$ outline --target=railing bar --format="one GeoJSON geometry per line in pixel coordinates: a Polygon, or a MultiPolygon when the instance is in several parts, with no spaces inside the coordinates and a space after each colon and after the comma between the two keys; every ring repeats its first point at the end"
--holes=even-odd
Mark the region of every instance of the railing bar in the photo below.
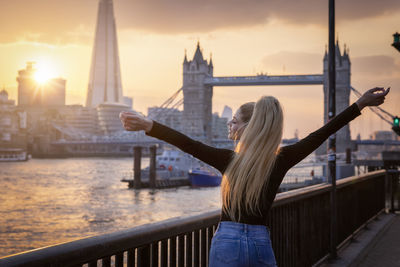
{"type": "Polygon", "coordinates": [[[286,211],[287,205],[280,207],[280,212],[281,224],[281,239],[279,239],[284,241],[279,243],[281,243],[281,249],[285,256],[283,258],[283,265],[281,266],[287,266],[286,261],[287,263],[287,257],[285,257],[288,252],[286,249],[286,244],[287,240],[286,239],[287,235],[286,228],[286,211]]]}
{"type": "Polygon", "coordinates": [[[178,267],[184,267],[185,253],[185,245],[184,240],[185,242],[185,236],[183,235],[179,235],[178,238],[178,263],[178,267]]]}
{"type": "Polygon", "coordinates": [[[200,231],[201,234],[200,239],[200,251],[201,265],[202,267],[206,267],[206,255],[207,257],[206,248],[207,244],[206,237],[206,228],[202,228],[200,231]]]}
{"type": "Polygon", "coordinates": [[[160,259],[161,267],[168,267],[168,239],[166,239],[161,241],[161,246],[160,259]]]}
{"type": "Polygon", "coordinates": [[[152,243],[151,246],[150,254],[151,260],[150,266],[153,267],[158,267],[159,261],[159,254],[158,256],[159,249],[158,251],[159,246],[158,242],[154,242],[156,243],[152,243]]]}
{"type": "Polygon", "coordinates": [[[97,260],[92,260],[94,261],[90,261],[88,264],[88,267],[97,267],[97,260]]]}
{"type": "Polygon", "coordinates": [[[177,263],[176,259],[177,255],[177,247],[176,236],[172,237],[170,239],[169,249],[170,253],[169,263],[170,263],[169,267],[176,267],[176,263],[177,263]]]}
{"type": "MultiPolygon", "coordinates": [[[[292,244],[288,243],[290,242],[290,232],[289,225],[290,227],[289,214],[289,205],[285,206],[283,210],[284,216],[283,215],[284,221],[282,222],[284,229],[283,228],[284,242],[284,249],[286,256],[291,255],[291,250],[292,244]]],[[[292,257],[285,257],[285,266],[290,266],[290,258],[292,257]]]]}
{"type": "Polygon", "coordinates": [[[122,267],[124,266],[123,261],[124,257],[123,259],[123,253],[118,253],[117,255],[116,253],[115,260],[115,266],[118,267],[122,267]]]}
{"type": "Polygon", "coordinates": [[[186,245],[185,254],[185,263],[186,267],[192,267],[192,262],[193,256],[192,258],[193,249],[193,245],[192,232],[188,232],[186,236],[186,240],[185,247],[186,245]]]}
{"type": "Polygon", "coordinates": [[[207,264],[206,266],[210,265],[209,264],[208,259],[209,261],[209,256],[210,256],[209,254],[211,246],[211,242],[213,237],[213,226],[211,226],[206,228],[207,230],[207,253],[206,260],[207,264]]]}
{"type": "Polygon", "coordinates": [[[150,267],[150,245],[146,245],[148,246],[145,246],[137,248],[137,267],[150,267]]]}
{"type": "Polygon", "coordinates": [[[135,251],[134,249],[130,249],[129,251],[128,249],[127,256],[127,267],[135,267],[135,251]]]}
{"type": "MultiPolygon", "coordinates": [[[[279,221],[282,223],[279,223],[279,240],[283,240],[284,238],[284,227],[283,222],[284,218],[283,214],[284,216],[283,210],[284,206],[280,206],[278,210],[279,217],[278,215],[279,221]]],[[[279,242],[280,244],[280,250],[282,257],[281,262],[282,260],[282,266],[284,266],[285,259],[286,253],[285,249],[284,248],[284,242],[279,242]]]]}
{"type": "MultiPolygon", "coordinates": [[[[281,236],[281,232],[280,223],[279,223],[281,219],[280,216],[280,207],[278,207],[275,212],[275,224],[274,228],[276,229],[276,240],[280,240],[281,236]]],[[[276,246],[278,257],[279,263],[278,261],[278,266],[282,266],[281,261],[283,260],[281,260],[284,256],[282,253],[281,246],[282,245],[278,243],[280,242],[276,242],[276,246]]]]}
{"type": "MultiPolygon", "coordinates": [[[[291,226],[292,230],[292,237],[293,241],[295,244],[293,247],[293,253],[294,257],[297,257],[298,253],[297,249],[298,243],[298,239],[296,226],[298,225],[297,208],[297,203],[293,203],[291,204],[292,212],[292,222],[291,226]]],[[[293,258],[292,261],[292,267],[293,265],[294,267],[296,258],[293,258]]]]}
{"type": "Polygon", "coordinates": [[[109,256],[107,257],[102,258],[102,267],[111,267],[111,257],[109,256]]]}
{"type": "Polygon", "coordinates": [[[296,260],[299,256],[298,245],[299,247],[299,241],[298,228],[295,226],[298,226],[298,205],[297,203],[293,203],[292,205],[293,211],[293,220],[292,227],[293,237],[296,243],[294,247],[294,254],[295,258],[292,260],[294,266],[296,260]]]}
{"type": "Polygon", "coordinates": [[[286,207],[285,211],[286,223],[286,232],[287,230],[286,239],[286,250],[288,251],[288,255],[290,255],[291,256],[286,259],[288,266],[291,266],[291,261],[293,253],[293,244],[291,228],[291,214],[292,216],[291,209],[291,204],[293,203],[291,203],[286,207]]]}
{"type": "Polygon", "coordinates": [[[193,266],[195,267],[199,267],[200,260],[199,257],[199,248],[200,250],[199,241],[200,241],[199,238],[200,231],[199,230],[195,230],[197,231],[194,231],[194,235],[193,239],[194,243],[193,250],[193,256],[194,262],[193,266]]]}

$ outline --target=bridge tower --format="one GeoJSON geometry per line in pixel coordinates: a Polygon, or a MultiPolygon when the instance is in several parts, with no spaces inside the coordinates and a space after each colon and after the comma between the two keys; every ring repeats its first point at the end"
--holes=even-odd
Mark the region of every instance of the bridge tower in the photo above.
{"type": "MultiPolygon", "coordinates": [[[[349,57],[348,51],[345,45],[343,55],[341,53],[338,41],[337,40],[335,53],[336,61],[336,114],[338,114],[348,107],[350,102],[351,82],[350,84],[351,70],[351,63],[349,57]]],[[[351,138],[349,125],[348,124],[345,126],[336,133],[336,152],[341,153],[346,151],[346,148],[351,148],[351,138]]],[[[329,110],[328,101],[329,78],[328,61],[328,53],[325,51],[323,62],[323,69],[324,83],[323,87],[324,93],[324,124],[328,123],[328,108],[329,110]]],[[[327,147],[326,142],[317,150],[317,154],[325,154],[327,147]]]]}
{"type": "Polygon", "coordinates": [[[182,87],[184,98],[184,103],[182,127],[186,134],[187,134],[193,138],[203,141],[207,143],[211,143],[212,131],[211,127],[212,121],[212,104],[213,86],[203,84],[205,79],[213,76],[213,65],[211,57],[209,63],[204,58],[198,42],[193,59],[189,62],[185,53],[183,65],[183,87],[182,87]]]}

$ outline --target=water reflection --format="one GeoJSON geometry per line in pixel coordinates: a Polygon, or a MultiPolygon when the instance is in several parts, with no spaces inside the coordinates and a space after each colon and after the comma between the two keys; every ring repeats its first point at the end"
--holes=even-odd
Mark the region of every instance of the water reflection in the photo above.
{"type": "Polygon", "coordinates": [[[126,172],[132,170],[132,160],[128,158],[108,159],[96,158],[86,159],[33,159],[27,162],[0,164],[0,239],[0,256],[6,255],[40,247],[100,234],[107,233],[173,217],[197,213],[219,208],[220,204],[219,188],[213,188],[197,190],[186,187],[175,189],[146,189],[138,190],[128,189],[126,183],[119,182],[126,172]]]}

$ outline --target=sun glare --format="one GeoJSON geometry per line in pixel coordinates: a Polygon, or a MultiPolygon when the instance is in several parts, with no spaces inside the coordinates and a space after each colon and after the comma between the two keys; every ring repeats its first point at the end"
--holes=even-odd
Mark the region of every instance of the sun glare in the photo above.
{"type": "Polygon", "coordinates": [[[34,76],[35,80],[40,83],[44,83],[48,81],[50,79],[56,77],[54,69],[51,65],[47,64],[41,62],[36,64],[36,69],[37,69],[34,76]]]}

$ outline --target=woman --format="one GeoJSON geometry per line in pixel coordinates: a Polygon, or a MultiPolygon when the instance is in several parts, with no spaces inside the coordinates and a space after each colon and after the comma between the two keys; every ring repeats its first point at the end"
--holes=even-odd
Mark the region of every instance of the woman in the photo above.
{"type": "Polygon", "coordinates": [[[368,91],[353,104],[321,128],[295,144],[279,148],[281,142],[283,127],[283,113],[278,100],[270,96],[261,97],[254,106],[254,110],[248,122],[243,108],[239,109],[230,123],[230,138],[240,140],[234,151],[214,148],[193,140],[182,134],[136,113],[121,113],[120,117],[125,129],[131,131],[144,130],[147,135],[158,138],[178,147],[182,150],[213,166],[223,173],[223,178],[221,186],[222,194],[222,205],[221,220],[212,241],[210,252],[209,266],[277,266],[272,248],[268,230],[266,226],[270,209],[278,189],[287,171],[321,145],[327,138],[359,115],[361,110],[367,106],[377,106],[383,103],[390,89],[375,88],[368,91]]]}

